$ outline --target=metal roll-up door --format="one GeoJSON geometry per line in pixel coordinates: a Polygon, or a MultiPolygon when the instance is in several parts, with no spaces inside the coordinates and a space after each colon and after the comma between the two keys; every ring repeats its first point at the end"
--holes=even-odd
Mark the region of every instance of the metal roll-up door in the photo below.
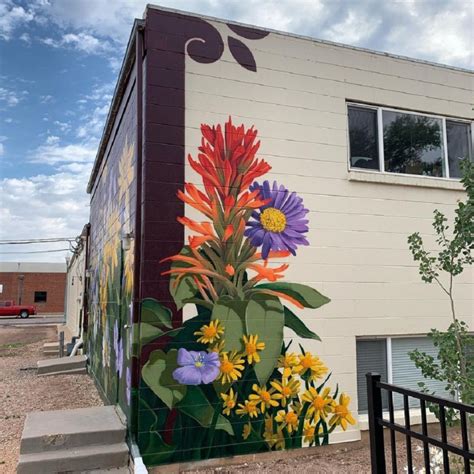
{"type": "MultiPolygon", "coordinates": [[[[368,409],[366,375],[369,372],[376,372],[380,374],[382,381],[387,381],[387,374],[386,339],[378,339],[376,340],[358,340],[356,343],[357,365],[357,378],[358,400],[358,413],[366,413],[368,409]]],[[[387,407],[386,399],[383,399],[383,408],[387,407]]]]}

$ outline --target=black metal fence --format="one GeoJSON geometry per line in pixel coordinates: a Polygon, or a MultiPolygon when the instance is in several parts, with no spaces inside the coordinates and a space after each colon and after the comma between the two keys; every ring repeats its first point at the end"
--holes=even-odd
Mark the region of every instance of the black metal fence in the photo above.
{"type": "Polygon", "coordinates": [[[369,434],[370,441],[372,474],[382,474],[387,472],[387,467],[384,434],[384,428],[388,429],[388,436],[390,440],[391,456],[391,469],[392,473],[404,472],[405,466],[397,466],[397,440],[396,433],[400,433],[405,436],[405,443],[408,473],[413,474],[413,451],[412,440],[417,440],[422,443],[424,467],[427,474],[431,473],[429,445],[442,449],[444,473],[450,473],[450,453],[459,456],[462,460],[465,473],[471,474],[471,464],[474,460],[474,451],[469,450],[468,429],[468,417],[474,414],[474,407],[447,399],[433,396],[386,383],[381,382],[381,375],[374,373],[367,373],[367,378],[369,434]],[[446,416],[446,409],[455,409],[459,414],[462,446],[451,443],[448,439],[446,416]],[[428,404],[437,405],[439,413],[440,438],[428,435],[427,408],[428,404]],[[413,430],[410,418],[410,398],[419,400],[421,413],[421,432],[413,430]],[[404,424],[395,423],[393,398],[393,393],[399,393],[403,398],[404,424]],[[383,417],[382,398],[383,391],[385,391],[388,399],[388,419],[383,417]]]}

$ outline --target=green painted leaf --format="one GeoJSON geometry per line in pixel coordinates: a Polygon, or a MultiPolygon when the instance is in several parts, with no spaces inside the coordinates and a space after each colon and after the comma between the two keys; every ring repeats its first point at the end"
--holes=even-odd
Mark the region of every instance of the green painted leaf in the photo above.
{"type": "Polygon", "coordinates": [[[244,326],[247,302],[243,301],[228,300],[224,301],[220,300],[214,306],[211,317],[211,320],[219,319],[224,328],[225,351],[235,351],[243,351],[243,345],[242,338],[245,333],[244,330],[244,326]]]}
{"type": "Polygon", "coordinates": [[[280,357],[283,340],[284,312],[283,307],[277,297],[267,296],[265,300],[250,300],[247,307],[246,314],[246,326],[248,334],[259,336],[258,342],[265,342],[265,349],[260,352],[261,361],[254,365],[255,374],[262,385],[266,383],[269,377],[276,366],[279,355],[280,357]]]}
{"type": "Polygon", "coordinates": [[[141,305],[141,322],[159,326],[162,325],[168,328],[172,329],[172,313],[167,307],[163,306],[160,302],[153,298],[143,298],[141,305]]]}
{"type": "MultiPolygon", "coordinates": [[[[172,275],[170,278],[170,292],[173,298],[178,309],[180,309],[186,304],[186,300],[193,299],[198,292],[196,287],[192,278],[187,276],[180,279],[178,285],[175,285],[175,283],[177,276],[172,275]]],[[[184,268],[192,266],[187,263],[176,261],[172,263],[171,268],[184,268]]],[[[187,256],[193,255],[189,247],[190,246],[184,246],[180,253],[181,254],[187,256]]]]}
{"type": "MultiPolygon", "coordinates": [[[[200,388],[196,386],[189,386],[185,397],[176,406],[180,411],[194,419],[202,426],[206,428],[211,428],[212,420],[214,413],[214,409],[200,388]]],[[[235,435],[231,424],[229,420],[223,416],[219,414],[215,429],[218,430],[224,430],[230,435],[235,435]]],[[[216,409],[221,409],[220,403],[216,409]]]]}
{"type": "Polygon", "coordinates": [[[140,323],[135,325],[140,326],[140,342],[141,346],[143,346],[150,342],[162,336],[167,336],[172,337],[178,334],[182,329],[182,327],[174,329],[168,331],[164,331],[159,328],[148,323],[140,323]]]}
{"type": "Polygon", "coordinates": [[[182,400],[186,393],[186,385],[181,385],[172,377],[172,373],[177,367],[177,350],[170,350],[167,354],[161,350],[155,350],[150,355],[149,359],[142,369],[142,377],[145,382],[156,395],[171,409],[177,403],[182,400]]]}
{"type": "Polygon", "coordinates": [[[288,308],[285,305],[284,310],[284,325],[289,328],[293,330],[297,335],[303,338],[312,339],[316,340],[321,341],[320,337],[306,326],[301,319],[288,308]]]}
{"type": "Polygon", "coordinates": [[[267,289],[285,294],[293,298],[305,307],[314,309],[322,306],[330,302],[330,299],[309,286],[295,283],[279,282],[275,282],[271,283],[265,283],[254,287],[254,290],[263,289],[267,289]]]}

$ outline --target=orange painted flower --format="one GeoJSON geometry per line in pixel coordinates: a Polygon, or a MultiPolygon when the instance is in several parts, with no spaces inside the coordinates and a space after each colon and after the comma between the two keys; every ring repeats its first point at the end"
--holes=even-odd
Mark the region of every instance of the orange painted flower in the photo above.
{"type": "Polygon", "coordinates": [[[197,160],[189,156],[188,159],[191,166],[202,177],[204,186],[209,197],[217,193],[223,201],[230,195],[236,196],[247,189],[254,180],[268,172],[271,168],[267,162],[256,158],[256,154],[259,148],[260,142],[256,141],[257,131],[252,127],[246,130],[243,125],[236,127],[229,116],[229,120],[225,123],[223,132],[221,125],[213,126],[202,124],[201,131],[203,136],[197,160]]]}

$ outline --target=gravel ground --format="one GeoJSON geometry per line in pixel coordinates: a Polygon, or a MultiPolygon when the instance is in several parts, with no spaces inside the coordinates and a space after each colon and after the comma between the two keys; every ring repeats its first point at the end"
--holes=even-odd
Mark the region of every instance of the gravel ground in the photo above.
{"type": "Polygon", "coordinates": [[[87,375],[63,375],[44,377],[38,377],[35,370],[37,361],[44,358],[42,351],[43,342],[56,341],[56,328],[37,326],[28,328],[6,327],[0,327],[0,473],[5,474],[15,473],[18,459],[21,434],[26,414],[31,411],[41,411],[70,408],[76,408],[103,405],[91,378],[87,375]]]}

